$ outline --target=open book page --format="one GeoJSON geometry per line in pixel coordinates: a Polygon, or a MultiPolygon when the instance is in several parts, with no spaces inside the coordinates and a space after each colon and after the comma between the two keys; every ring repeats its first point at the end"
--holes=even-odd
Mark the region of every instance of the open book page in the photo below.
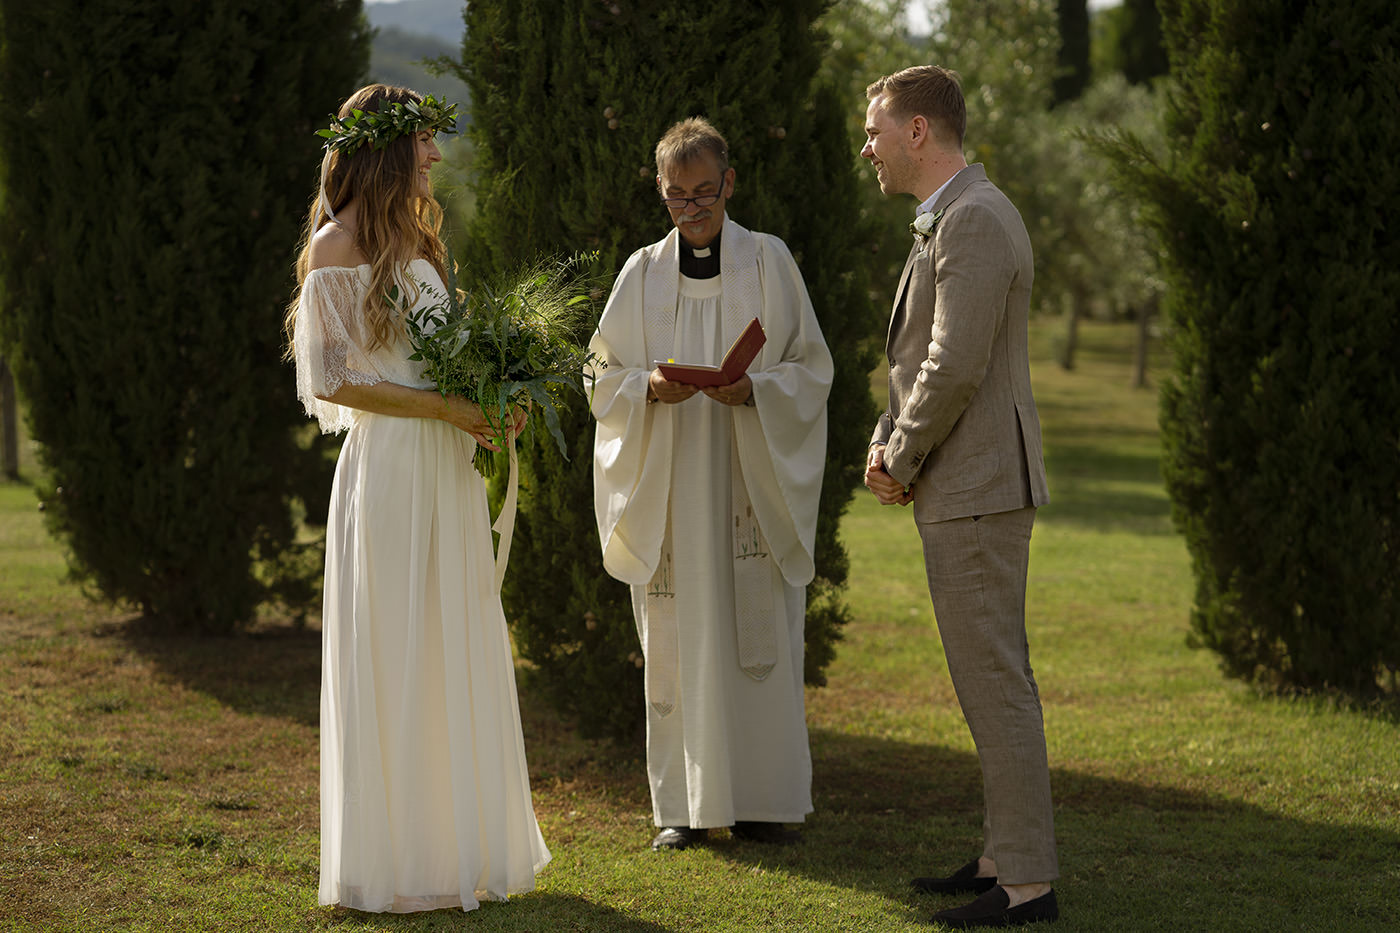
{"type": "Polygon", "coordinates": [[[667,379],[701,387],[729,385],[741,377],[766,341],[766,336],[758,319],[754,318],[733,342],[719,365],[679,363],[673,360],[657,361],[653,364],[667,379]]]}

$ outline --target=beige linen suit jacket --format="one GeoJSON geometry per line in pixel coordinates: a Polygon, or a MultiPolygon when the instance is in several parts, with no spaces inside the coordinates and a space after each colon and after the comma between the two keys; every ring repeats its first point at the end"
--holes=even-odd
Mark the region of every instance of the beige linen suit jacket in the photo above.
{"type": "Polygon", "coordinates": [[[1022,220],[1014,205],[987,178],[982,164],[962,168],[938,197],[932,211],[943,213],[927,241],[916,240],[899,283],[887,338],[889,408],[880,418],[870,443],[886,444],[883,460],[888,474],[913,490],[916,520],[932,523],[1041,505],[1049,501],[1038,416],[1031,390],[1028,360],[1028,315],[1033,275],[1032,248],[1022,220]]]}

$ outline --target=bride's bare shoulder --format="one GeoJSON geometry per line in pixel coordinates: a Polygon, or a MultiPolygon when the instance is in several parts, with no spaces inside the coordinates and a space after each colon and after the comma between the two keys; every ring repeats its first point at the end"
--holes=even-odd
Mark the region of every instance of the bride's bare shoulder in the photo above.
{"type": "Polygon", "coordinates": [[[324,225],[313,235],[310,245],[309,264],[311,270],[329,267],[353,267],[366,263],[367,260],[355,244],[353,235],[339,223],[332,222],[324,225]]]}

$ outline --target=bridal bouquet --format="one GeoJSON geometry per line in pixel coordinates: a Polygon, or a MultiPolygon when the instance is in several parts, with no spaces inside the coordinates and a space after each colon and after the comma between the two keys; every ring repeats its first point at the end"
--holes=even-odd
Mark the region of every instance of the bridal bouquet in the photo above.
{"type": "MultiPolygon", "coordinates": [[[[459,296],[453,271],[444,300],[405,316],[413,353],[409,359],[425,362],[424,374],[445,395],[458,394],[478,404],[492,429],[493,440],[505,448],[513,408],[537,406],[562,456],[568,457],[558,411],[566,389],[582,393],[583,370],[598,359],[572,336],[591,320],[591,301],[603,292],[594,276],[585,271],[597,258],[591,253],[563,259],[541,260],[512,276],[482,282],[459,296]]],[[[495,471],[491,451],[478,447],[472,463],[484,477],[495,471]]],[[[390,300],[398,302],[397,289],[391,289],[390,300]]]]}

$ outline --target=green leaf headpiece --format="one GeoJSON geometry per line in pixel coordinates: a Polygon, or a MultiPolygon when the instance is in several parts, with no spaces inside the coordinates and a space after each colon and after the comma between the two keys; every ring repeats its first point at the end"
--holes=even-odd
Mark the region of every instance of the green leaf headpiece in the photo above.
{"type": "Polygon", "coordinates": [[[316,132],[325,139],[324,148],[352,155],[362,144],[369,143],[372,149],[380,150],[399,137],[427,130],[432,132],[443,131],[451,133],[456,131],[457,105],[426,95],[421,101],[397,102],[388,103],[378,112],[355,109],[345,118],[333,117],[329,127],[316,132]]]}

